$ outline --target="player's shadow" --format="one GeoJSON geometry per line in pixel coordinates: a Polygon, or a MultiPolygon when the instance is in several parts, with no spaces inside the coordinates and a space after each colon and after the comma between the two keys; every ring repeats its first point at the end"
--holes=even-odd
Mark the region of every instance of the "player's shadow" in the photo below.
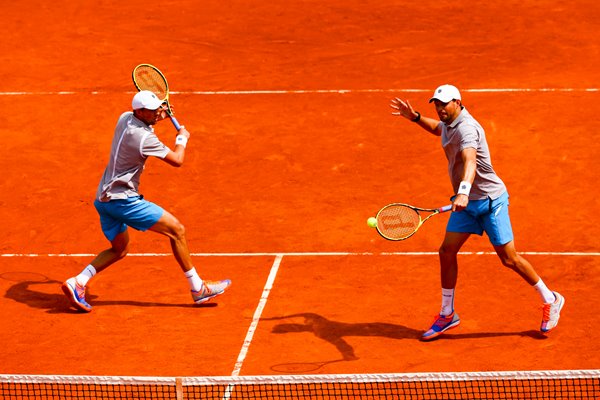
{"type": "MultiPolygon", "coordinates": [[[[348,323],[333,321],[314,313],[300,313],[278,317],[265,318],[262,320],[283,320],[299,318],[304,322],[290,323],[280,323],[273,326],[272,333],[281,334],[304,332],[311,332],[317,337],[335,346],[345,361],[357,360],[353,347],[344,339],[351,336],[372,337],[382,337],[396,339],[420,340],[424,330],[414,329],[403,325],[379,322],[361,323],[348,323]]],[[[537,331],[525,331],[523,332],[490,332],[459,334],[448,333],[441,336],[440,339],[471,339],[510,336],[530,337],[536,339],[546,339],[544,335],[537,331]]]]}
{"type": "MultiPolygon", "coordinates": [[[[33,308],[44,310],[48,313],[80,313],[72,307],[60,287],[62,282],[49,279],[45,281],[21,281],[14,284],[7,290],[4,297],[26,305],[33,308]],[[45,286],[43,291],[36,290],[36,286],[41,288],[41,284],[45,286]]],[[[216,307],[217,303],[206,303],[201,305],[197,305],[192,303],[186,304],[174,304],[154,302],[145,302],[129,300],[95,300],[99,297],[91,293],[87,290],[86,295],[86,300],[93,306],[124,306],[147,307],[174,307],[181,308],[204,307],[216,307]]]]}

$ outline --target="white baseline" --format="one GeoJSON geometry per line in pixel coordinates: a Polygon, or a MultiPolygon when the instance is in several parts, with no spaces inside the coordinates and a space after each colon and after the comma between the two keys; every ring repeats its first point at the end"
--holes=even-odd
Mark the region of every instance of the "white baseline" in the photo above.
{"type": "MultiPolygon", "coordinates": [[[[187,91],[170,91],[169,94],[182,95],[266,95],[272,94],[276,95],[281,94],[349,94],[372,93],[398,93],[402,92],[417,93],[429,93],[432,89],[408,88],[388,88],[372,89],[365,88],[361,89],[300,89],[296,90],[278,89],[254,90],[227,90],[213,91],[209,90],[187,91]]],[[[518,93],[555,92],[559,93],[572,92],[599,92],[600,88],[470,88],[464,88],[460,92],[481,93],[518,93]]],[[[120,92],[99,91],[86,92],[80,91],[12,91],[0,92],[0,96],[51,96],[56,95],[63,96],[83,94],[96,95],[114,94],[120,92]]],[[[122,92],[123,93],[133,94],[133,91],[122,92]]]]}

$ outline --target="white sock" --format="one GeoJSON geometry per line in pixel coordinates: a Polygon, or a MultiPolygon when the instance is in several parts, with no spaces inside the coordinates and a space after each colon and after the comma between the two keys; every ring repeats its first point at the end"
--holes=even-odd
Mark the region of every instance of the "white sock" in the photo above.
{"type": "Polygon", "coordinates": [[[556,297],[552,291],[550,291],[541,278],[540,279],[534,286],[534,287],[538,292],[544,304],[545,303],[553,303],[556,299],[556,297]]]}
{"type": "Polygon", "coordinates": [[[194,267],[188,271],[184,273],[190,285],[192,291],[200,291],[202,288],[203,282],[201,278],[199,276],[194,267]]]}
{"type": "Polygon", "coordinates": [[[89,264],[80,274],[75,277],[76,280],[80,285],[85,286],[92,277],[97,273],[95,267],[94,269],[93,265],[89,264]]]}
{"type": "Polygon", "coordinates": [[[440,315],[444,316],[448,316],[452,314],[454,311],[454,293],[455,289],[448,289],[442,288],[442,305],[440,315]]]}

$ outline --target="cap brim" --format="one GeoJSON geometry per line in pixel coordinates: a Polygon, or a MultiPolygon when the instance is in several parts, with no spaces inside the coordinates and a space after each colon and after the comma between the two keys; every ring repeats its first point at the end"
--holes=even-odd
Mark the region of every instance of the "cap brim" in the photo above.
{"type": "Polygon", "coordinates": [[[447,100],[446,100],[442,98],[436,97],[432,97],[429,101],[429,103],[433,102],[434,100],[438,100],[444,103],[448,103],[453,100],[455,99],[451,98],[447,100]]]}
{"type": "Polygon", "coordinates": [[[155,102],[155,104],[151,104],[145,107],[146,108],[150,110],[156,110],[160,108],[164,102],[160,101],[157,106],[155,102]]]}

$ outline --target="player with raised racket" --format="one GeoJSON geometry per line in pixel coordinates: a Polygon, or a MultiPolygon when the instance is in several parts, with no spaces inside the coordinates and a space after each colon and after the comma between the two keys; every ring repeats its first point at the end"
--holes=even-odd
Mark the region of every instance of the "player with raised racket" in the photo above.
{"type": "Polygon", "coordinates": [[[85,299],[86,284],[97,274],[127,255],[129,248],[129,238],[128,227],[143,231],[150,230],[168,237],[176,260],[189,283],[193,301],[198,304],[203,303],[223,293],[231,283],[231,280],[210,281],[201,279],[193,264],[187,244],[185,227],[174,215],[156,204],[144,199],[139,190],[140,179],[146,162],[149,157],[156,157],[175,167],[183,165],[186,148],[190,135],[186,128],[174,122],[177,132],[173,150],[161,142],[154,132],[153,126],[158,122],[172,116],[165,104],[168,88],[164,79],[164,96],[159,97],[152,91],[142,89],[132,98],[132,111],[124,112],[119,118],[114,131],[109,161],[98,187],[94,205],[100,217],[101,229],[112,246],[101,252],[77,275],[66,280],[62,285],[62,289],[74,307],[81,311],[90,312],[93,308],[85,299]]]}

